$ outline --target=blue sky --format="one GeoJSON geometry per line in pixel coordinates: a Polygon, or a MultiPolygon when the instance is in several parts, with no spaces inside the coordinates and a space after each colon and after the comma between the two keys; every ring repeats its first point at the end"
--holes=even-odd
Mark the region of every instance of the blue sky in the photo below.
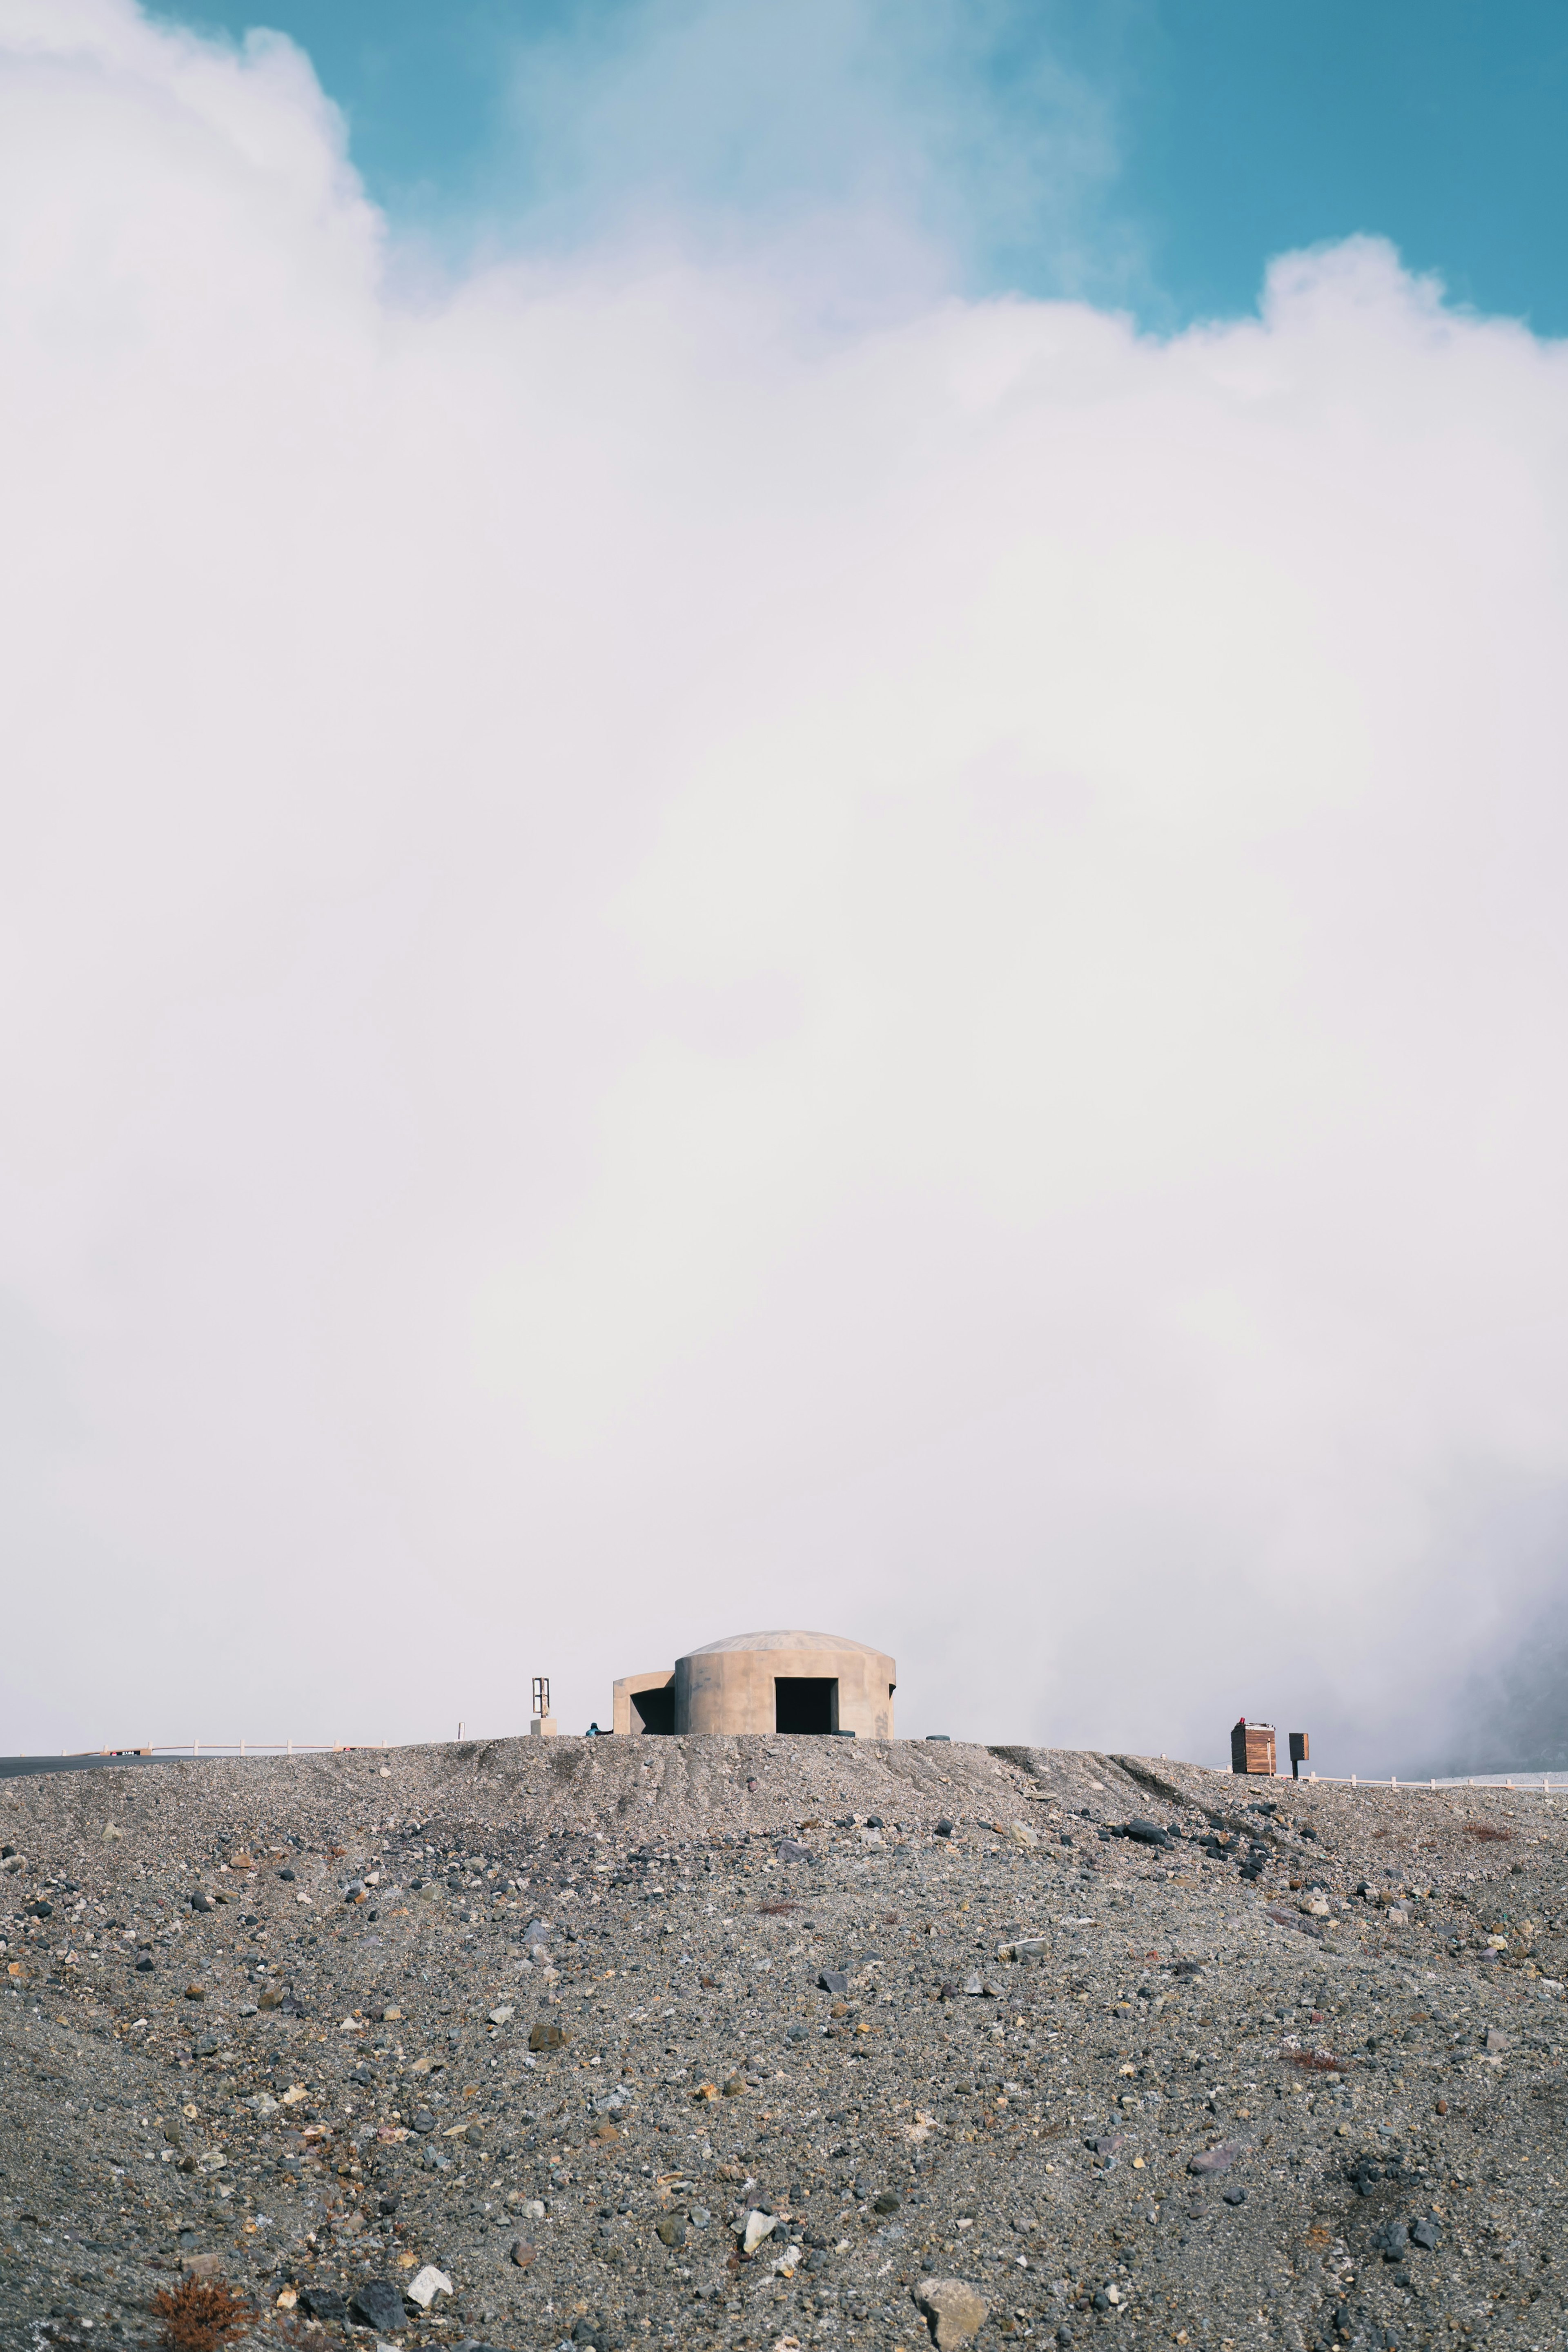
{"type": "Polygon", "coordinates": [[[1488,8],[1456,0],[1069,0],[1048,5],[793,0],[275,0],[259,19],[251,0],[172,13],[237,35],[259,20],[298,40],[349,119],[353,159],[395,224],[446,241],[572,243],[618,217],[782,215],[881,200],[913,216],[950,251],[953,276],[968,291],[1078,292],[1128,307],[1156,329],[1251,309],[1270,256],[1364,232],[1387,236],[1414,269],[1438,272],[1458,301],[1568,332],[1567,11],[1530,0],[1488,8]]]}

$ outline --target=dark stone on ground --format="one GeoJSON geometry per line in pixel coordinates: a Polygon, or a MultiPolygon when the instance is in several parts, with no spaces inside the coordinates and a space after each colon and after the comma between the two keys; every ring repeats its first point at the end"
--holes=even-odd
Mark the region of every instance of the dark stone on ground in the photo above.
{"type": "Polygon", "coordinates": [[[365,2325],[385,2334],[402,2329],[408,2325],[402,2293],[389,2280],[373,2278],[359,2285],[350,2301],[350,2312],[365,2325]]]}

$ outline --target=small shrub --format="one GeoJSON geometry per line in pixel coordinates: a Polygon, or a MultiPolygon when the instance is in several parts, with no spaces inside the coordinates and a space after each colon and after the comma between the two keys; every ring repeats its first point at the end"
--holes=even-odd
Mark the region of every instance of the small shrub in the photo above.
{"type": "Polygon", "coordinates": [[[172,2352],[219,2352],[232,2339],[246,2333],[254,2315],[223,2281],[188,2278],[173,2290],[162,2290],[152,2299],[152,2314],[162,2324],[160,2341],[172,2352]]]}
{"type": "Polygon", "coordinates": [[[1478,1841],[1486,1842],[1511,1842],[1513,1832],[1510,1830],[1488,1824],[1470,1822],[1464,1825],[1466,1833],[1478,1841]]]}

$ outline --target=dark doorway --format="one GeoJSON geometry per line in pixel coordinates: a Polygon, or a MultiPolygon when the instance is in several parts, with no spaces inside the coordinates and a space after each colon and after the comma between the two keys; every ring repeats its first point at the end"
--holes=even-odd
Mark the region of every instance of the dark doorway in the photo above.
{"type": "Polygon", "coordinates": [[[776,1703],[776,1730],[780,1733],[828,1735],[837,1730],[839,1685],[837,1677],[775,1677],[776,1703]]]}
{"type": "Polygon", "coordinates": [[[674,1685],[673,1681],[667,1685],[631,1695],[631,1706],[643,1734],[673,1736],[674,1729],[674,1685]]]}

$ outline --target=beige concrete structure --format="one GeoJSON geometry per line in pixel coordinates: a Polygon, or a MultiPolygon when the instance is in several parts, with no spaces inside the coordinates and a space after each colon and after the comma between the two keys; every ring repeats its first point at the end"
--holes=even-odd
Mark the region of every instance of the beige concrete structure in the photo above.
{"type": "Polygon", "coordinates": [[[613,1723],[616,1733],[834,1733],[892,1739],[896,1667],[893,1657],[845,1637],[790,1630],[742,1634],[704,1646],[677,1660],[674,1668],[624,1677],[614,1684],[613,1723]]]}
{"type": "Polygon", "coordinates": [[[617,1734],[650,1733],[665,1734],[674,1732],[674,1668],[622,1677],[613,1684],[612,1729],[617,1734]]]}

